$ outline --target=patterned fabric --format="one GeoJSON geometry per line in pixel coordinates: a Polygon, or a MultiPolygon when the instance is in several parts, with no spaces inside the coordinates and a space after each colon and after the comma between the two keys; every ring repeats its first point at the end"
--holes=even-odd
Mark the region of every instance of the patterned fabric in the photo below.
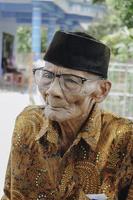
{"type": "Polygon", "coordinates": [[[12,140],[12,145],[11,152],[6,174],[3,200],[82,200],[86,200],[88,199],[85,194],[104,193],[108,196],[108,200],[133,200],[133,123],[127,119],[121,118],[110,113],[106,113],[102,111],[96,106],[84,125],[81,129],[73,143],[63,156],[62,156],[58,150],[58,145],[60,130],[55,122],[50,121],[44,117],[44,107],[40,106],[31,106],[24,109],[24,110],[17,118],[12,140]]]}

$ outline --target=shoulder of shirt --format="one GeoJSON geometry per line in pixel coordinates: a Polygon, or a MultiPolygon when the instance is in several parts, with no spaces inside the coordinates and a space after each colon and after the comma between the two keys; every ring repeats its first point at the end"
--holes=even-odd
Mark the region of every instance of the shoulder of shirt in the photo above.
{"type": "Polygon", "coordinates": [[[23,114],[33,112],[33,111],[38,112],[42,112],[45,107],[44,105],[31,105],[26,107],[25,107],[20,114],[20,115],[23,114]]]}
{"type": "Polygon", "coordinates": [[[121,132],[132,132],[133,134],[133,121],[127,118],[125,118],[111,112],[106,111],[102,110],[101,114],[102,112],[102,115],[103,123],[107,123],[111,125],[112,128],[115,128],[116,127],[118,133],[121,132]]]}
{"type": "Polygon", "coordinates": [[[17,116],[16,121],[18,121],[18,120],[23,118],[24,119],[33,120],[37,119],[36,120],[40,118],[40,119],[45,118],[44,114],[44,110],[45,106],[43,105],[31,105],[26,107],[21,111],[23,112],[19,112],[21,113],[17,116]]]}
{"type": "Polygon", "coordinates": [[[40,130],[43,125],[45,120],[44,111],[44,106],[40,106],[32,105],[34,106],[29,106],[24,108],[21,113],[17,116],[16,120],[15,125],[13,136],[12,143],[15,144],[21,139],[21,143],[27,144],[28,145],[32,145],[34,143],[35,139],[35,138],[39,133],[40,130]],[[19,138],[18,136],[19,134],[19,138]]]}

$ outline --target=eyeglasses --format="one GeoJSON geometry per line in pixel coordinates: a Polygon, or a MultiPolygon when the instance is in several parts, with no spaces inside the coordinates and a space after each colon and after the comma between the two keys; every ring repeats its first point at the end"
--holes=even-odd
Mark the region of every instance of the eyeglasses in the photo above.
{"type": "Polygon", "coordinates": [[[59,82],[61,87],[64,91],[70,91],[79,92],[84,82],[87,81],[91,82],[94,81],[99,80],[99,78],[95,79],[89,79],[81,77],[76,75],[66,74],[56,74],[50,71],[46,70],[42,67],[42,68],[33,69],[33,73],[35,78],[35,80],[38,86],[44,87],[44,89],[49,87],[53,81],[54,81],[55,77],[59,78],[59,82]]]}

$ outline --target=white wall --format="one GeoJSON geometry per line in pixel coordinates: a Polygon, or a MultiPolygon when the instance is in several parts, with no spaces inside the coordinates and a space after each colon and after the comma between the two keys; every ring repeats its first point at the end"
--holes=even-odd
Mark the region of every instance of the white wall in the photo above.
{"type": "MultiPolygon", "coordinates": [[[[30,104],[30,99],[28,93],[6,92],[2,91],[0,91],[0,110],[2,114],[0,116],[0,200],[3,194],[3,191],[5,176],[9,154],[11,147],[11,140],[14,127],[15,120],[17,116],[24,108],[30,104]],[[6,109],[5,107],[6,104],[6,109]]],[[[34,96],[35,104],[40,105],[44,104],[43,100],[42,99],[38,90],[37,89],[37,94],[34,94],[34,96]]]]}
{"type": "MultiPolygon", "coordinates": [[[[2,34],[3,32],[11,34],[15,36],[16,36],[16,29],[17,27],[16,20],[12,18],[7,18],[9,19],[3,18],[0,16],[0,75],[1,73],[1,66],[2,52],[2,34]]],[[[14,40],[14,53],[15,51],[15,46],[16,40],[14,40]]]]}

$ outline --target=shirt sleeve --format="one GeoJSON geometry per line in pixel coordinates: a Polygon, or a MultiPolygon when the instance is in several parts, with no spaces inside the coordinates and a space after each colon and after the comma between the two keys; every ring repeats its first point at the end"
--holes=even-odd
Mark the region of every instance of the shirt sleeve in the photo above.
{"type": "Polygon", "coordinates": [[[129,154],[127,162],[131,163],[129,164],[129,168],[127,165],[127,177],[125,177],[125,180],[127,178],[127,180],[130,176],[131,182],[130,180],[130,184],[128,184],[129,186],[127,194],[127,199],[125,200],[132,200],[133,198],[133,133],[131,136],[130,142],[128,146],[129,152],[129,154]]]}
{"type": "Polygon", "coordinates": [[[129,128],[124,128],[123,125],[121,129],[120,126],[117,131],[115,139],[113,140],[106,164],[103,170],[103,179],[102,183],[103,183],[100,189],[100,192],[104,193],[108,196],[108,200],[118,199],[123,200],[131,200],[133,196],[133,180],[132,182],[133,174],[133,160],[132,162],[133,154],[133,131],[130,127],[130,130],[126,131],[129,128]]]}
{"type": "Polygon", "coordinates": [[[132,176],[132,181],[130,185],[128,193],[127,200],[132,200],[133,198],[133,178],[132,176]]]}

